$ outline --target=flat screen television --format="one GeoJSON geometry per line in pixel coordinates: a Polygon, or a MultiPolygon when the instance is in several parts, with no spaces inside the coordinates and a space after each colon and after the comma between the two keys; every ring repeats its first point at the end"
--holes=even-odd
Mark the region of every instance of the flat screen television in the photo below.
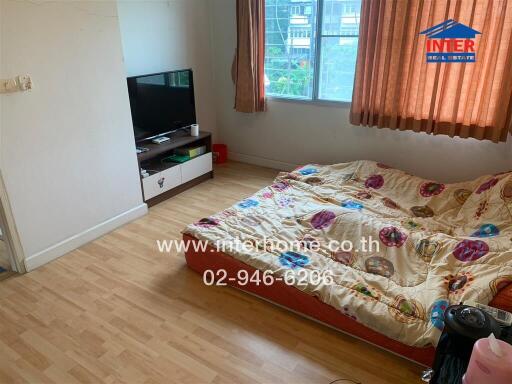
{"type": "Polygon", "coordinates": [[[130,103],[135,136],[135,140],[139,142],[157,137],[181,128],[184,128],[196,123],[195,104],[192,69],[129,77],[127,80],[130,103]]]}

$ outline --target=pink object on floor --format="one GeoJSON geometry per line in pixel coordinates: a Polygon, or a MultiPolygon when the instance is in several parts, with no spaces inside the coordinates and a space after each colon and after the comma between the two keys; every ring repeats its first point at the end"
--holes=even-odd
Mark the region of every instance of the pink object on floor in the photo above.
{"type": "Polygon", "coordinates": [[[498,355],[491,349],[490,342],[490,338],[485,338],[477,341],[474,345],[468,369],[463,379],[463,384],[481,384],[485,383],[502,384],[511,383],[512,371],[512,346],[503,341],[494,339],[502,355],[498,355]]]}

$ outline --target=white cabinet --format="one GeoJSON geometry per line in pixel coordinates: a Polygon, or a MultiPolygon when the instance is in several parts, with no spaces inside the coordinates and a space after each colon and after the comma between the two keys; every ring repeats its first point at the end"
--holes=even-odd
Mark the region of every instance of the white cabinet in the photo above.
{"type": "Polygon", "coordinates": [[[144,196],[144,200],[148,200],[158,195],[158,181],[160,177],[160,173],[157,173],[142,179],[142,184],[144,196]]]}
{"type": "Polygon", "coordinates": [[[212,153],[208,153],[197,157],[182,164],[181,165],[181,177],[182,183],[185,183],[211,171],[212,169],[212,153]]]}
{"type": "Polygon", "coordinates": [[[146,201],[152,198],[170,190],[178,186],[212,171],[212,153],[208,153],[190,160],[182,164],[177,165],[142,179],[142,184],[144,193],[144,197],[146,201]]]}

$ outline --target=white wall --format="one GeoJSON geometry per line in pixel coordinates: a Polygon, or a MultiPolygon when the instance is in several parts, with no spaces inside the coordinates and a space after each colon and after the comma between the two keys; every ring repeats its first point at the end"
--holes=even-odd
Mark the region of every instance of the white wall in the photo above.
{"type": "Polygon", "coordinates": [[[512,137],[506,145],[467,139],[454,139],[447,137],[361,127],[350,126],[348,118],[348,107],[334,107],[272,101],[268,102],[268,112],[254,115],[233,112],[233,87],[230,74],[230,69],[236,43],[235,14],[235,0],[211,0],[211,12],[214,41],[214,64],[216,80],[218,124],[220,128],[220,141],[226,143],[231,151],[238,154],[237,158],[272,165],[281,163],[302,164],[310,162],[331,163],[363,159],[377,160],[425,177],[445,181],[470,179],[482,174],[512,169],[512,137]]]}
{"type": "Polygon", "coordinates": [[[118,6],[126,72],[130,76],[167,71],[171,70],[192,68],[194,72],[194,79],[197,119],[202,129],[216,134],[216,116],[213,93],[212,62],[208,8],[208,0],[174,0],[170,1],[148,0],[118,0],[118,6]]]}
{"type": "Polygon", "coordinates": [[[1,30],[1,76],[8,77],[23,73],[31,73],[36,87],[33,91],[0,97],[2,105],[0,163],[29,270],[144,213],[147,209],[142,200],[125,77],[116,5],[115,1],[73,1],[41,2],[13,0],[0,0],[1,30]]]}

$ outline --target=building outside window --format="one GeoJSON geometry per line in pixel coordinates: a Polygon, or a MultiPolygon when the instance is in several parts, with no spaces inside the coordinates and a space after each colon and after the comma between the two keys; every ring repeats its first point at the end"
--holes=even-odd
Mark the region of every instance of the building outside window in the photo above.
{"type": "Polygon", "coordinates": [[[295,5],[290,7],[290,14],[292,15],[296,15],[300,14],[300,8],[302,7],[295,5]]]}
{"type": "Polygon", "coordinates": [[[347,102],[351,100],[357,53],[361,0],[266,0],[266,45],[265,68],[267,91],[268,96],[313,100],[343,101],[347,102]]]}

